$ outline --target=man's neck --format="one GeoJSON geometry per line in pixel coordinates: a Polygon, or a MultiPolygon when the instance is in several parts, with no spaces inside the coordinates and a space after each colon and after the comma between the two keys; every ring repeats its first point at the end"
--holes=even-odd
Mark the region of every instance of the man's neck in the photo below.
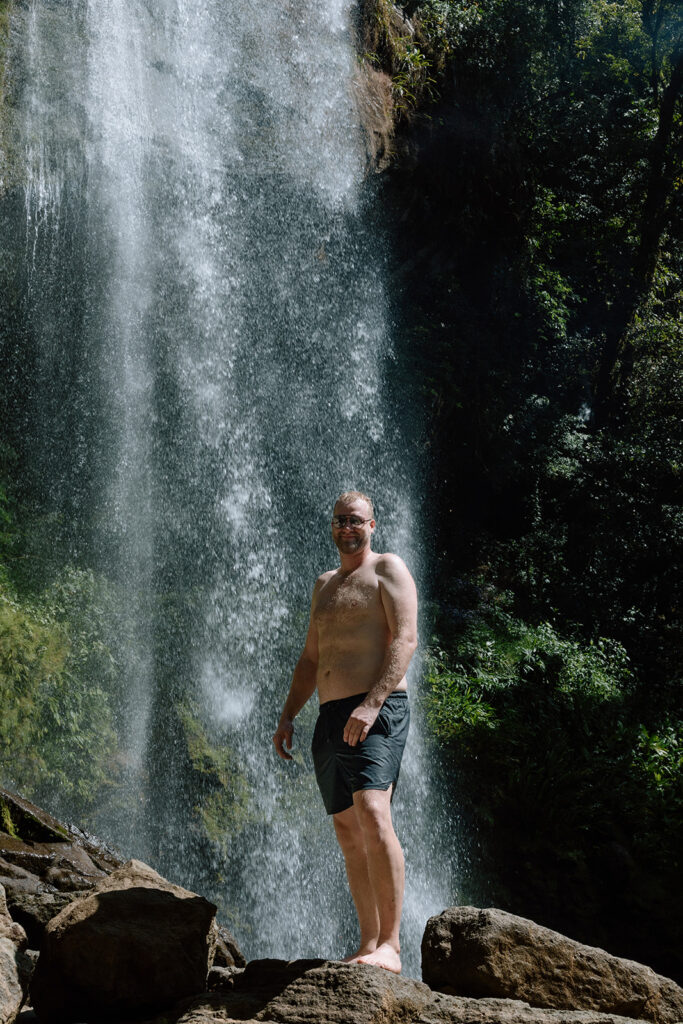
{"type": "Polygon", "coordinates": [[[373,560],[376,556],[369,546],[360,551],[352,554],[340,552],[340,568],[343,573],[350,573],[364,564],[373,560]]]}

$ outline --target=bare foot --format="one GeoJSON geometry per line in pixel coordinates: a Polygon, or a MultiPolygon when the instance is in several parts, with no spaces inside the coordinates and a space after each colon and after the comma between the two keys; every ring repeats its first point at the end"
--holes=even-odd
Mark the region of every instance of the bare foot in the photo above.
{"type": "Polygon", "coordinates": [[[361,956],[353,962],[369,965],[377,966],[399,975],[401,971],[401,963],[399,954],[397,950],[387,943],[383,943],[372,952],[361,956]]]}
{"type": "Polygon", "coordinates": [[[358,962],[361,957],[374,953],[376,948],[376,944],[362,944],[356,952],[342,959],[341,962],[349,964],[358,962]]]}

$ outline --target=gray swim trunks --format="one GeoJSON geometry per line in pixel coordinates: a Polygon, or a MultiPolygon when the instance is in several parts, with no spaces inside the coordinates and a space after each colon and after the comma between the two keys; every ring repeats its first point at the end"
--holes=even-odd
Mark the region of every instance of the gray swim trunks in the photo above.
{"type": "Polygon", "coordinates": [[[338,813],[353,805],[353,793],[361,790],[376,789],[385,791],[397,783],[410,720],[409,704],[406,692],[394,692],[387,697],[365,740],[353,747],[343,741],[343,731],[350,714],[364,700],[365,693],[356,694],[346,698],[325,702],[321,706],[312,741],[312,752],[317,781],[328,814],[338,813]]]}

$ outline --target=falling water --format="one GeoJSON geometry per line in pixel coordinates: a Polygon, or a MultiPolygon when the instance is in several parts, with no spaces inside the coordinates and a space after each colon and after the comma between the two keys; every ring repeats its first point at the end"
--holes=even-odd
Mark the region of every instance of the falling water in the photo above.
{"type": "MultiPolygon", "coordinates": [[[[341,489],[359,486],[377,499],[379,548],[402,554],[424,593],[417,508],[418,471],[410,440],[410,401],[395,388],[401,369],[393,350],[381,229],[373,222],[372,190],[364,180],[365,150],[351,91],[355,59],[349,0],[291,0],[283,4],[210,1],[33,0],[14,11],[13,44],[20,143],[27,169],[21,247],[26,307],[35,359],[26,429],[33,436],[35,477],[44,479],[74,552],[89,550],[99,570],[115,581],[130,624],[121,666],[126,682],[119,723],[130,802],[102,817],[101,826],[121,847],[218,900],[249,956],[341,955],[353,943],[353,916],[334,839],[315,790],[308,747],[316,708],[301,713],[296,760],[287,766],[276,759],[270,740],[306,630],[310,590],[317,575],[337,562],[329,537],[330,506],[341,489]],[[228,807],[224,834],[197,835],[208,809],[222,809],[215,792],[187,791],[188,729],[198,729],[234,777],[235,808],[228,807]]],[[[419,941],[426,918],[451,900],[418,729],[411,736],[395,807],[397,828],[406,848],[408,877],[403,939],[407,972],[419,974],[419,941]]]]}

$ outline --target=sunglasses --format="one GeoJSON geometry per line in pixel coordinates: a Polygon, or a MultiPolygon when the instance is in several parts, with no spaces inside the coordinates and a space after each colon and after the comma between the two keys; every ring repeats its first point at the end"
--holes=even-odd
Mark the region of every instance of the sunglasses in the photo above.
{"type": "Polygon", "coordinates": [[[346,526],[354,528],[359,527],[372,520],[368,519],[363,519],[357,516],[350,515],[348,516],[333,516],[331,523],[333,528],[340,529],[346,526]]]}

